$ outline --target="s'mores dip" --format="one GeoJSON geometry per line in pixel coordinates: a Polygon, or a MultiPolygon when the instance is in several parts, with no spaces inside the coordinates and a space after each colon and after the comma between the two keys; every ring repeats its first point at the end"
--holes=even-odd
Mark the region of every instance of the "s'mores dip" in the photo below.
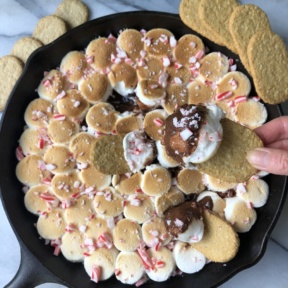
{"type": "MultiPolygon", "coordinates": [[[[204,166],[221,153],[225,153],[232,122],[246,131],[261,126],[267,119],[267,110],[258,97],[250,95],[251,85],[249,78],[237,69],[234,61],[219,51],[209,51],[200,37],[189,33],[177,39],[172,32],[159,27],[148,31],[131,29],[120,30],[118,35],[101,35],[87,44],[85,51],[72,51],[64,55],[58,67],[44,73],[37,89],[39,97],[27,105],[24,117],[26,125],[16,150],[17,160],[16,175],[24,187],[24,203],[28,211],[38,217],[36,228],[40,236],[54,247],[54,254],[73,262],[81,262],[91,281],[100,282],[115,276],[121,283],[139,286],[148,281],[161,282],[178,275],[196,273],[212,262],[224,263],[234,258],[238,251],[239,243],[238,233],[249,233],[257,219],[257,208],[265,205],[269,194],[269,187],[258,171],[246,173],[240,180],[230,181],[218,177],[212,172],[224,166],[219,160],[214,168],[204,166]],[[216,238],[222,228],[223,236],[216,238]]],[[[227,152],[233,163],[233,151],[227,152]]],[[[244,132],[242,142],[249,141],[244,132]]]]}

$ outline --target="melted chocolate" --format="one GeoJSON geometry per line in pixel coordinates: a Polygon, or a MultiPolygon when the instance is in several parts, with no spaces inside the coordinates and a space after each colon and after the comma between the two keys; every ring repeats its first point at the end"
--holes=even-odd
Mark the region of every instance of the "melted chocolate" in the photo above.
{"type": "Polygon", "coordinates": [[[113,90],[107,102],[111,104],[115,109],[121,113],[125,112],[126,111],[130,111],[139,110],[139,108],[137,104],[136,103],[136,94],[131,94],[125,97],[121,95],[114,90],[113,90]]]}
{"type": "Polygon", "coordinates": [[[162,143],[165,147],[168,155],[174,159],[179,162],[183,162],[182,158],[192,154],[196,149],[198,142],[200,131],[201,125],[205,122],[207,111],[207,107],[200,105],[192,105],[186,104],[181,106],[172,114],[166,118],[165,122],[165,126],[163,139],[162,143]],[[184,129],[188,129],[193,133],[188,139],[184,141],[180,134],[184,129]]]}
{"type": "Polygon", "coordinates": [[[234,189],[230,189],[226,192],[217,192],[218,195],[222,198],[228,198],[235,197],[236,195],[236,191],[234,189]]]}
{"type": "Polygon", "coordinates": [[[177,235],[182,233],[186,231],[188,227],[194,219],[198,220],[202,219],[204,209],[203,209],[202,205],[194,201],[187,201],[177,206],[169,208],[164,214],[165,221],[167,228],[171,235],[177,237],[177,235]]]}
{"type": "Polygon", "coordinates": [[[210,196],[206,196],[200,200],[199,203],[204,207],[210,210],[213,210],[213,202],[211,197],[210,196]]]}

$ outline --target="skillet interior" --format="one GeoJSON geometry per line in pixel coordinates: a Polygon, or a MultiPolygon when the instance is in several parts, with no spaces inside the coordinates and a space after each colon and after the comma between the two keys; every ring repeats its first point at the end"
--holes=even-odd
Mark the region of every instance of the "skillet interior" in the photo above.
{"type": "MultiPolygon", "coordinates": [[[[71,287],[95,287],[95,283],[91,282],[84,269],[82,264],[77,264],[66,261],[63,256],[53,257],[53,248],[47,245],[41,240],[33,224],[37,221],[36,217],[28,212],[24,206],[23,201],[22,185],[18,181],[15,175],[15,169],[17,162],[15,155],[18,140],[23,130],[25,123],[23,118],[24,112],[29,102],[38,96],[35,90],[43,77],[43,72],[59,66],[61,60],[65,54],[72,50],[83,50],[91,40],[99,36],[106,36],[112,33],[116,36],[120,29],[129,28],[141,29],[164,28],[171,30],[178,40],[182,35],[189,33],[197,34],[183,24],[179,17],[173,14],[154,12],[142,12],[138,11],[107,16],[86,23],[72,30],[51,44],[43,47],[33,53],[25,67],[24,72],[13,91],[1,120],[0,149],[0,157],[1,161],[0,172],[0,180],[2,200],[7,215],[21,246],[24,247],[55,275],[59,278],[64,285],[71,287]]],[[[269,200],[265,206],[257,210],[258,220],[249,233],[240,235],[241,244],[239,252],[235,258],[226,265],[211,263],[198,273],[181,277],[175,277],[164,283],[150,283],[149,287],[166,288],[178,286],[183,287],[212,287],[224,282],[238,272],[256,263],[264,253],[268,236],[276,222],[284,202],[286,183],[286,177],[281,176],[269,175],[266,180],[270,188],[269,200]]],[[[236,60],[238,57],[227,49],[219,46],[200,36],[211,51],[219,51],[236,60]]],[[[107,281],[98,283],[96,287],[125,287],[113,278],[107,281]]],[[[269,120],[281,115],[280,107],[267,105],[269,120]]],[[[248,75],[241,63],[237,62],[238,70],[248,75]]]]}

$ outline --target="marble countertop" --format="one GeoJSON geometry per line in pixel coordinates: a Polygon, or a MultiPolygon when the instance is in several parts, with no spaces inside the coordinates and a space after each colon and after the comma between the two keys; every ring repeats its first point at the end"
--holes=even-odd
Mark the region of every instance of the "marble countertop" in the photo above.
{"type": "MultiPolygon", "coordinates": [[[[239,273],[230,280],[221,286],[222,288],[255,287],[270,288],[274,287],[281,288],[287,287],[288,277],[288,201],[286,201],[278,222],[268,242],[266,253],[262,259],[254,266],[239,273]]],[[[53,13],[62,0],[0,0],[0,57],[9,54],[14,44],[19,38],[31,35],[36,24],[40,18],[53,13]]],[[[178,13],[178,9],[180,0],[103,0],[82,0],[90,8],[90,19],[119,12],[142,10],[154,10],[174,13],[178,13]]],[[[20,262],[20,249],[15,236],[6,217],[1,201],[0,202],[0,272],[0,287],[2,287],[10,281],[16,273],[20,262]]],[[[268,14],[273,31],[283,37],[286,44],[288,46],[288,0],[241,0],[242,4],[252,3],[259,6],[268,14]]],[[[65,287],[56,284],[47,283],[36,287],[50,288],[65,287]]],[[[287,103],[283,106],[288,115],[287,103]]]]}

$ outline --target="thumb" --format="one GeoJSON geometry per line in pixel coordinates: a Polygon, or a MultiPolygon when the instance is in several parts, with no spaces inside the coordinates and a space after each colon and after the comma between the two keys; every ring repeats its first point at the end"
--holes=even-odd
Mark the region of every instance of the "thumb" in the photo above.
{"type": "Polygon", "coordinates": [[[258,169],[261,170],[271,173],[281,175],[288,175],[288,151],[278,149],[268,148],[257,148],[253,150],[248,152],[247,157],[248,162],[253,166],[258,169]]]}

